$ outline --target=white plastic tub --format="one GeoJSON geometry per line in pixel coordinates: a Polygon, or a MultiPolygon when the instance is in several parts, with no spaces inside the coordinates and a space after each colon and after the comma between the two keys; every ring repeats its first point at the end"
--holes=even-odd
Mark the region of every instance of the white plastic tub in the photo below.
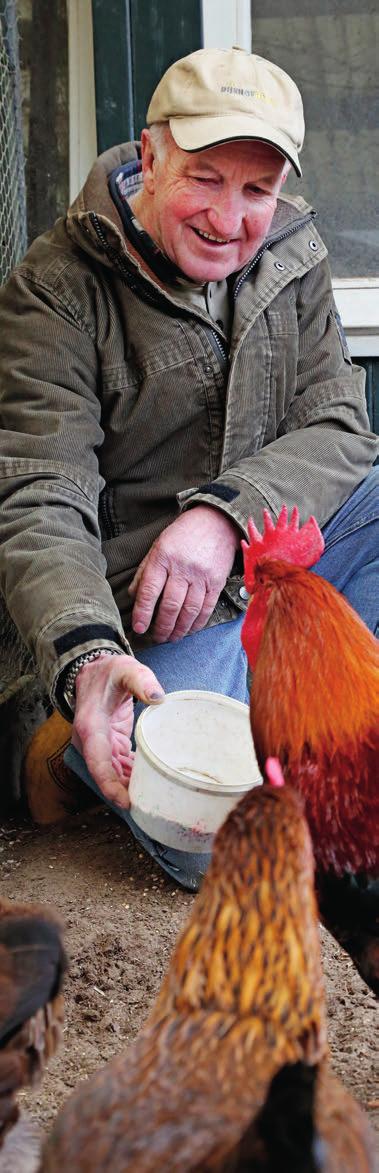
{"type": "Polygon", "coordinates": [[[162,705],[147,707],[140,716],[136,726],[136,754],[129,787],[132,817],[144,832],[165,845],[192,852],[210,852],[214,834],[243,793],[261,782],[251,736],[248,706],[216,693],[194,691],[168,693],[162,705]]]}

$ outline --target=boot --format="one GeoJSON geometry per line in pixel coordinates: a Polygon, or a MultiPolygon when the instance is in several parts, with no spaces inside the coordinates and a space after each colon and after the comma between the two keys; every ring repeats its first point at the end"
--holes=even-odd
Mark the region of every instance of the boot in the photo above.
{"type": "Polygon", "coordinates": [[[37,824],[44,825],[56,823],[91,806],[99,805],[92,792],[64,762],[64,753],[71,740],[72,726],[55,710],[52,714],[36,731],[29,744],[23,760],[22,773],[22,788],[31,817],[37,824]]]}

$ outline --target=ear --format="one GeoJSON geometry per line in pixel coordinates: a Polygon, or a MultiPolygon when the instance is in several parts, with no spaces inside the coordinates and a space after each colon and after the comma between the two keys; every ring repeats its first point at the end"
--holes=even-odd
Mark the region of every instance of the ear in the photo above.
{"type": "Polygon", "coordinates": [[[285,183],[292,165],[287,161],[286,161],[282,174],[280,182],[280,183],[282,187],[285,183]]]}
{"type": "Polygon", "coordinates": [[[155,180],[154,171],[156,159],[156,151],[149,130],[146,128],[141,131],[141,155],[144,184],[145,189],[151,194],[154,194],[155,186],[155,180]]]}

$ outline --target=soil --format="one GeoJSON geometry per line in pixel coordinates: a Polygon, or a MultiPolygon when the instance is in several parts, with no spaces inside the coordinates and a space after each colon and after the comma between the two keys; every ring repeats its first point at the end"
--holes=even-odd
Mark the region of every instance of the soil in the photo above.
{"type": "MultiPolygon", "coordinates": [[[[21,1096],[32,1117],[47,1128],[60,1105],[79,1081],[87,1078],[98,1066],[126,1047],[141,1027],[160,984],[176,938],[190,910],[194,896],[176,887],[136,845],[127,827],[101,807],[57,827],[39,830],[26,820],[4,819],[0,828],[0,857],[1,893],[10,898],[44,901],[54,905],[62,917],[71,967],[66,982],[66,1022],[60,1052],[51,1060],[40,1087],[21,1096]]],[[[379,1113],[369,1104],[379,1096],[375,1079],[374,1032],[377,1004],[349,960],[326,932],[322,929],[324,966],[328,1003],[330,1044],[334,1069],[365,1108],[379,1131],[379,1113]]]]}

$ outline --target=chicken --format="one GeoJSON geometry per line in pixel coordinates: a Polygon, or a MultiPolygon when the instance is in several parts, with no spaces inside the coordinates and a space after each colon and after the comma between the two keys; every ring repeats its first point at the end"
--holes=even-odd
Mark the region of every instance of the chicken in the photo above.
{"type": "Polygon", "coordinates": [[[379,788],[379,664],[378,643],[345,599],[324,579],[306,569],[315,563],[323,550],[323,538],[313,517],[299,530],[297,509],[287,525],[287,510],[283,507],[276,527],[266,512],[263,538],[250,521],[249,527],[250,545],[244,542],[245,582],[251,597],[241,636],[253,676],[250,705],[251,729],[260,768],[269,754],[279,757],[286,780],[302,793],[316,860],[316,884],[321,914],[328,928],[351,956],[364,979],[376,994],[379,990],[379,788]]]}
{"type": "Polygon", "coordinates": [[[57,1118],[44,1153],[42,1173],[109,1173],[159,1173],[228,1173],[252,1170],[306,1173],[322,1168],[329,1173],[359,1173],[374,1169],[370,1128],[362,1111],[329,1072],[324,999],[313,875],[313,853],[300,799],[292,789],[285,786],[278,762],[267,764],[268,782],[251,790],[233,810],[216,836],[211,863],[188,922],[178,941],[165,978],[146,1024],[133,1044],[74,1092],[57,1118]]]}
{"type": "Polygon", "coordinates": [[[0,899],[0,1173],[32,1173],[39,1168],[40,1140],[38,1129],[20,1111],[15,1097],[18,1091],[38,1078],[46,1061],[55,1050],[59,1038],[63,1014],[63,1001],[60,991],[66,960],[59,926],[50,912],[40,905],[17,904],[0,899]]]}

